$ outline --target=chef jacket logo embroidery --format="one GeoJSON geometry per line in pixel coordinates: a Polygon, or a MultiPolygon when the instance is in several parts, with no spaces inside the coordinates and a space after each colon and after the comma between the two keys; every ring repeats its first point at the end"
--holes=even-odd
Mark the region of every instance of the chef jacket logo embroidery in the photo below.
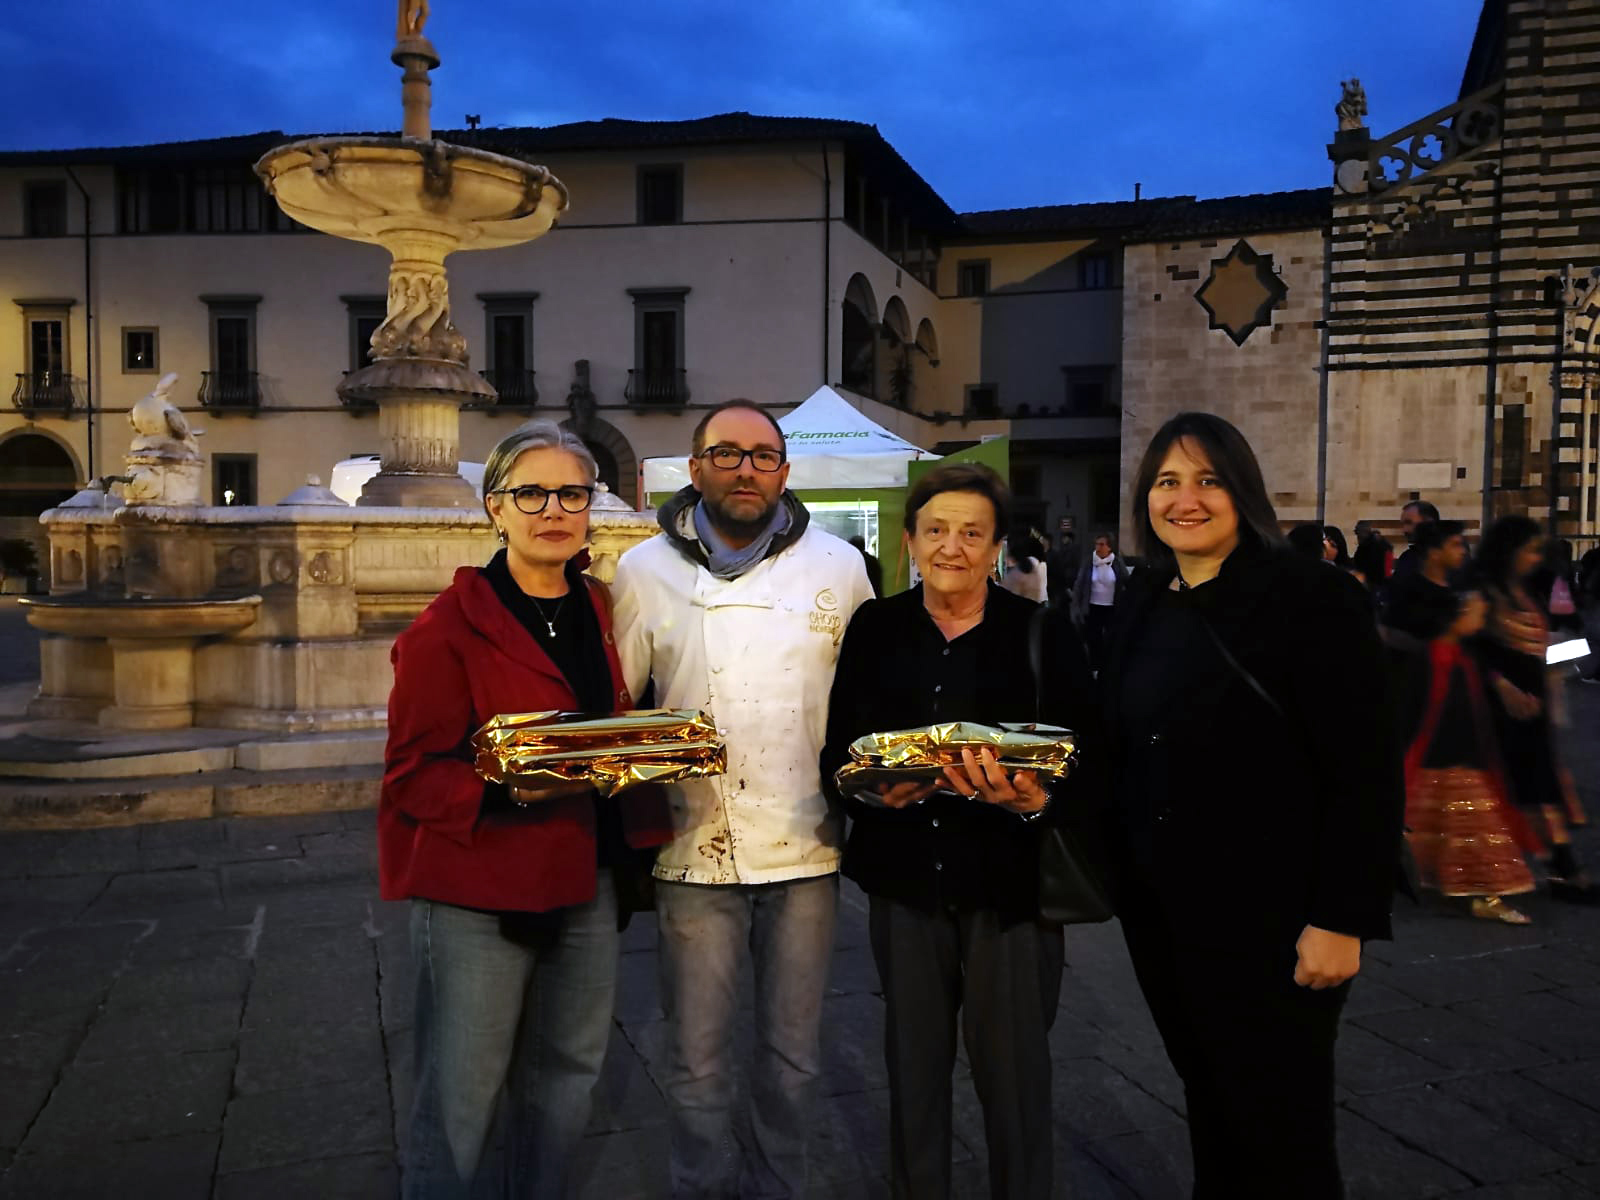
{"type": "Polygon", "coordinates": [[[814,608],[809,615],[809,627],[812,633],[818,633],[837,638],[842,630],[842,621],[837,612],[838,604],[837,598],[830,588],[825,588],[817,594],[814,600],[814,608]]]}

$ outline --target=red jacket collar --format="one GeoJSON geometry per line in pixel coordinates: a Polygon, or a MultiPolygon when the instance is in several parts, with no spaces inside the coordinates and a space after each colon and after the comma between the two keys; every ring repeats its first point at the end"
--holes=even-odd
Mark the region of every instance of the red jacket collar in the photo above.
{"type": "MultiPolygon", "coordinates": [[[[505,653],[570,690],[570,684],[538,642],[505,606],[479,567],[464,566],[457,569],[450,587],[444,595],[452,599],[463,623],[505,653]]],[[[597,616],[619,709],[631,708],[632,700],[627,696],[612,632],[610,608],[602,599],[602,584],[585,575],[578,575],[597,616]]]]}

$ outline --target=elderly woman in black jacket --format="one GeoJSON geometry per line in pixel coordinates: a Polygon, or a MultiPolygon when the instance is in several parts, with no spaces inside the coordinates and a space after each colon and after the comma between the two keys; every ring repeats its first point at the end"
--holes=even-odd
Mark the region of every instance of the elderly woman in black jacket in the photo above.
{"type": "MultiPolygon", "coordinates": [[[[1038,856],[1042,832],[1081,800],[1077,778],[1054,797],[1031,771],[1007,777],[986,750],[980,762],[967,753],[962,769],[948,769],[943,791],[907,783],[883,790],[873,805],[845,796],[852,821],[841,870],[869,893],[871,944],[884,989],[891,1118],[891,1172],[895,1197],[944,1199],[950,1191],[952,1087],[958,1015],[985,1120],[992,1196],[1002,1200],[1046,1200],[1051,1194],[1051,1094],[1048,1031],[1055,1014],[1063,966],[1062,930],[1039,923],[1038,856]]],[[[1082,645],[1057,611],[1041,618],[1043,690],[1036,690],[1029,650],[1030,623],[1041,607],[994,584],[992,575],[1007,517],[1008,495],[997,475],[980,465],[953,465],[933,470],[910,490],[905,507],[906,541],[923,581],[909,591],[860,606],[846,631],[838,662],[821,765],[828,781],[863,734],[963,720],[984,723],[1043,721],[1077,730],[1091,759],[1097,712],[1082,645]]]]}
{"type": "Polygon", "coordinates": [[[1138,572],[1112,636],[1102,684],[1115,772],[1116,837],[1123,869],[1119,914],[1141,986],[1186,1091],[1197,1197],[1321,1199],[1343,1195],[1334,1142],[1333,1053],[1339,1016],[1366,939],[1387,937],[1403,810],[1401,758],[1384,710],[1384,665],[1368,599],[1352,577],[1285,551],[1255,455],[1235,427],[1212,415],[1189,413],[1163,425],[1146,452],[1134,485],[1134,526],[1150,568],[1138,572]]]}

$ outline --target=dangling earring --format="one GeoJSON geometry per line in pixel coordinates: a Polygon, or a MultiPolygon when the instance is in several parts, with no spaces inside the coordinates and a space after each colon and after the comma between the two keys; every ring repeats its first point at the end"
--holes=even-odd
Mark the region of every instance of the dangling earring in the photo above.
{"type": "Polygon", "coordinates": [[[504,528],[496,527],[496,537],[501,545],[506,545],[508,542],[508,535],[504,528]]]}

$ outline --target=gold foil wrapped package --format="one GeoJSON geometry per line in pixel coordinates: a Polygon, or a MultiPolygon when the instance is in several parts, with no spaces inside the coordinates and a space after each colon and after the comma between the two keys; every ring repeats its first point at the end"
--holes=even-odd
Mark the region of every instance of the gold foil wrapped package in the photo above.
{"type": "Polygon", "coordinates": [[[726,750],[710,716],[693,710],[638,710],[600,717],[554,711],[499,715],[482,726],[473,737],[476,770],[485,780],[533,789],[568,782],[587,782],[605,797],[638,785],[720,775],[726,770],[726,750]]]}
{"type": "Polygon", "coordinates": [[[868,734],[856,740],[849,748],[850,760],[836,771],[835,782],[841,791],[873,804],[879,785],[942,780],[944,766],[962,764],[962,749],[971,749],[976,757],[988,748],[1008,774],[1025,769],[1038,772],[1043,783],[1065,780],[1077,762],[1076,737],[1071,730],[1040,724],[1004,724],[993,726],[957,721],[913,729],[868,734]]]}

